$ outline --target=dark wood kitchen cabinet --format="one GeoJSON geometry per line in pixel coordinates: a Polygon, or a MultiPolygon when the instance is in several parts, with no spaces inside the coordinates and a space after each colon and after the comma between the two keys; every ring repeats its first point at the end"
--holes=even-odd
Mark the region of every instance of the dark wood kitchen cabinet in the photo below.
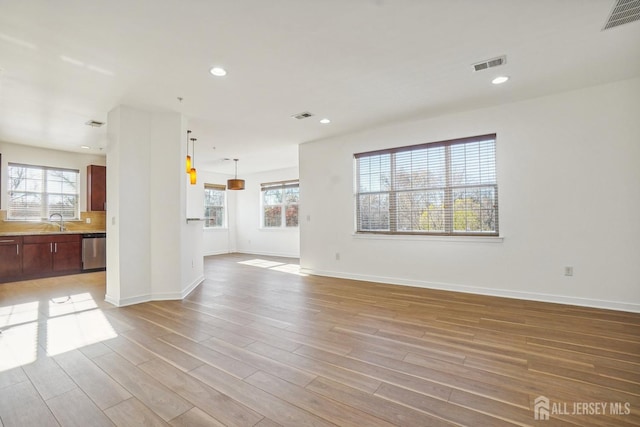
{"type": "Polygon", "coordinates": [[[22,273],[22,251],[23,241],[22,237],[0,237],[0,279],[10,279],[19,277],[22,273]]]}
{"type": "Polygon", "coordinates": [[[79,273],[81,270],[81,264],[82,260],[81,256],[82,236],[77,234],[70,235],[24,236],[23,241],[23,259],[22,266],[23,276],[28,277],[51,276],[53,275],[79,273]]]}
{"type": "Polygon", "coordinates": [[[106,211],[106,167],[97,165],[87,165],[87,211],[106,211]]]}

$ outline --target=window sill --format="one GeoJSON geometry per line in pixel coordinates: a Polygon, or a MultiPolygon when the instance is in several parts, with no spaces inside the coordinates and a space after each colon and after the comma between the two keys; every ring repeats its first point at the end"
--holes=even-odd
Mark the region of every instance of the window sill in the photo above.
{"type": "Polygon", "coordinates": [[[395,234],[397,235],[383,234],[352,233],[352,235],[355,239],[376,240],[404,240],[413,241],[417,240],[430,241],[453,242],[476,243],[501,243],[505,240],[503,236],[453,236],[431,235],[409,235],[395,234]]]}
{"type": "Polygon", "coordinates": [[[204,232],[205,231],[212,232],[220,231],[218,232],[225,232],[229,230],[228,227],[203,227],[204,232]]]}

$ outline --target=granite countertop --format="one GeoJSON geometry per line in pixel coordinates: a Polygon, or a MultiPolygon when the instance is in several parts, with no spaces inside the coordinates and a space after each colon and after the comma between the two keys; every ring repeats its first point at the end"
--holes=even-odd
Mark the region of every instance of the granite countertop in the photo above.
{"type": "Polygon", "coordinates": [[[0,232],[0,237],[15,236],[38,235],[55,235],[76,234],[99,233],[105,233],[105,230],[72,230],[63,232],[57,231],[16,231],[0,232]]]}

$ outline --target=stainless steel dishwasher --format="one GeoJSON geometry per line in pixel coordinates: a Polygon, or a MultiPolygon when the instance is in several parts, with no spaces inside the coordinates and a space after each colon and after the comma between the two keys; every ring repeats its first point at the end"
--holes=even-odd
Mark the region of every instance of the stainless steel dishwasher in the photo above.
{"type": "Polygon", "coordinates": [[[84,233],[82,241],[82,271],[98,271],[106,269],[106,233],[84,233]]]}

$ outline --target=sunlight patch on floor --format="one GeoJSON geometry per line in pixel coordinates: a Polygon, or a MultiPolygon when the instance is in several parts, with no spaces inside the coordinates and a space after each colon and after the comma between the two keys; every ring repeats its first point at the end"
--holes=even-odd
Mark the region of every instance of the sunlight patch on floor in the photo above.
{"type": "Polygon", "coordinates": [[[53,317],[65,314],[74,313],[94,309],[98,307],[90,293],[83,293],[74,295],[54,298],[50,299],[49,304],[49,316],[53,317]]]}
{"type": "Polygon", "coordinates": [[[0,328],[36,321],[38,318],[39,302],[37,301],[0,307],[0,328]]]}
{"type": "Polygon", "coordinates": [[[269,269],[300,276],[307,276],[307,274],[301,273],[299,265],[293,264],[289,264],[271,261],[266,260],[262,259],[251,259],[253,260],[239,261],[238,264],[240,264],[269,269]]]}
{"type": "Polygon", "coordinates": [[[117,334],[89,292],[55,297],[42,304],[36,301],[4,306],[0,307],[0,372],[29,364],[37,360],[39,347],[44,348],[48,356],[56,355],[102,341],[117,337],[117,334]]]}
{"type": "Polygon", "coordinates": [[[1,330],[3,331],[0,335],[0,372],[6,371],[21,366],[34,362],[37,358],[38,342],[38,329],[39,325],[36,321],[1,330]]]}
{"type": "Polygon", "coordinates": [[[58,317],[47,320],[47,336],[46,351],[49,356],[56,355],[102,341],[117,337],[116,333],[109,322],[104,315],[101,310],[92,310],[79,313],[71,314],[58,317]]]}
{"type": "Polygon", "coordinates": [[[256,267],[267,268],[271,268],[277,266],[283,265],[283,263],[271,261],[260,259],[252,259],[254,260],[241,261],[237,263],[241,264],[248,265],[256,267]]]}

